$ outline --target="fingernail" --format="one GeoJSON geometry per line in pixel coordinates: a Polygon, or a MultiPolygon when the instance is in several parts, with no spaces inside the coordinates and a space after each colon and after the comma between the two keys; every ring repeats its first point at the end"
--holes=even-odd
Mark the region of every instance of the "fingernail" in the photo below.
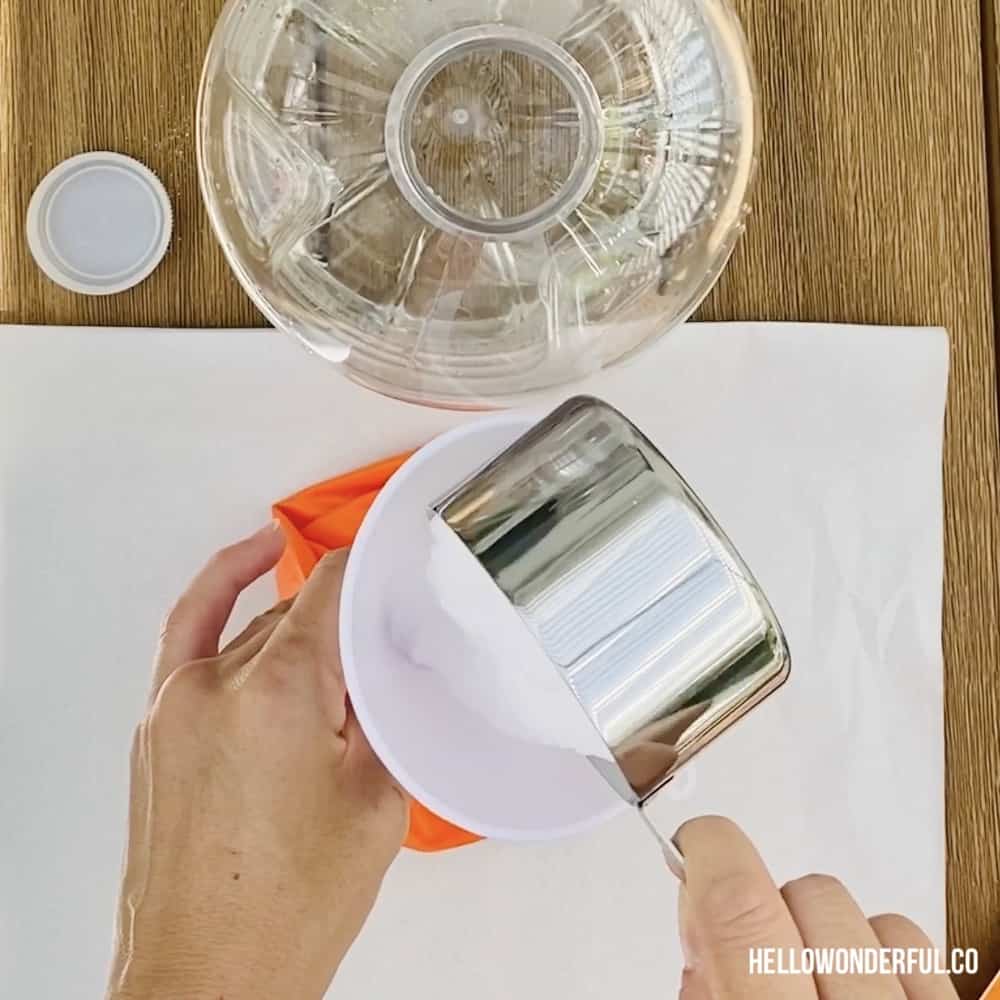
{"type": "Polygon", "coordinates": [[[669,870],[683,885],[686,877],[685,864],[685,859],[677,844],[676,839],[672,837],[668,841],[664,843],[663,851],[663,855],[669,870]]]}
{"type": "Polygon", "coordinates": [[[277,519],[273,519],[255,532],[255,537],[265,537],[281,531],[281,524],[277,519]]]}

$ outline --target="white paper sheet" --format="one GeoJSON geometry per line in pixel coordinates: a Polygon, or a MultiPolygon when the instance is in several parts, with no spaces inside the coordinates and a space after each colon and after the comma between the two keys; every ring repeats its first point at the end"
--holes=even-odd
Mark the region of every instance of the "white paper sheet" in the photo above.
{"type": "MultiPolygon", "coordinates": [[[[147,690],[149,661],[161,614],[208,552],[263,523],[273,500],[318,479],[422,442],[468,416],[411,408],[359,390],[285,337],[266,331],[152,331],[7,328],[0,331],[0,971],[4,996],[100,996],[108,960],[126,805],[128,746],[147,690]]],[[[793,655],[793,678],[783,691],[705,753],[671,793],[677,821],[702,812],[725,812],[747,826],[781,880],[818,869],[848,881],[867,911],[902,910],[944,941],[943,727],[940,610],[942,559],[941,445],[948,349],[943,331],[742,324],[686,327],[632,364],[585,387],[621,407],[661,446],[717,516],[765,586],[787,631],[793,655]]],[[[649,836],[629,816],[586,838],[536,848],[486,844],[435,857],[404,855],[391,871],[378,906],[331,992],[336,1000],[396,997],[486,1000],[671,996],[681,970],[675,930],[675,889],[649,836]]],[[[271,602],[271,583],[256,586],[238,608],[240,620],[271,602]]]]}

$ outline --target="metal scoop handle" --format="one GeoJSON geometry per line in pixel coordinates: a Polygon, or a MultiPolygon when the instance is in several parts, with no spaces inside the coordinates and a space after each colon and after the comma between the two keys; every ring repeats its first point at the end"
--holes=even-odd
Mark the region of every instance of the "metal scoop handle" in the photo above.
{"type": "MultiPolygon", "coordinates": [[[[663,814],[662,804],[666,797],[654,794],[638,804],[637,811],[644,824],[660,845],[667,865],[672,874],[683,884],[686,874],[686,864],[683,854],[674,839],[672,829],[664,822],[666,818],[663,814]]],[[[676,824],[676,818],[672,821],[676,824]]]]}

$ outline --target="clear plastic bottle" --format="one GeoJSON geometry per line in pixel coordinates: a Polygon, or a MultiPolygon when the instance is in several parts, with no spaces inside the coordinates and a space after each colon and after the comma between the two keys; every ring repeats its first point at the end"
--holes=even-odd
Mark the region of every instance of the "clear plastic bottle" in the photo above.
{"type": "Polygon", "coordinates": [[[264,315],[369,388],[417,403],[468,408],[504,405],[541,390],[573,381],[632,354],[689,316],[717,278],[740,234],[755,170],[758,133],[754,82],[740,26],[723,0],[619,0],[603,3],[542,0],[230,0],[220,19],[207,60],[199,105],[199,166],[205,202],[230,264],[264,315]]]}

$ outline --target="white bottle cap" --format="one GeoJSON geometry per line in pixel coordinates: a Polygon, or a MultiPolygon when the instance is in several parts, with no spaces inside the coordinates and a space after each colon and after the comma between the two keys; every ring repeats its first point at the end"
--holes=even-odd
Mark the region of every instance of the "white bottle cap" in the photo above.
{"type": "Polygon", "coordinates": [[[139,284],[154,270],[166,252],[172,233],[172,213],[170,200],[161,182],[146,166],[131,158],[117,153],[101,151],[77,155],[59,164],[41,181],[30,202],[27,219],[27,235],[30,251],[41,269],[54,281],[69,290],[85,294],[104,295],[120,292],[139,284]]]}

